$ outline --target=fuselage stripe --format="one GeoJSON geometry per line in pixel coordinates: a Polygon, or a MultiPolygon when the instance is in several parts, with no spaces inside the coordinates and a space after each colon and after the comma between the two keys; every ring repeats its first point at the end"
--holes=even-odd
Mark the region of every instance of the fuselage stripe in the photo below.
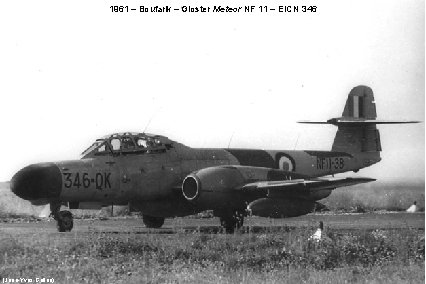
{"type": "Polygon", "coordinates": [[[358,118],[359,118],[359,97],[357,96],[353,96],[353,117],[358,118]]]}

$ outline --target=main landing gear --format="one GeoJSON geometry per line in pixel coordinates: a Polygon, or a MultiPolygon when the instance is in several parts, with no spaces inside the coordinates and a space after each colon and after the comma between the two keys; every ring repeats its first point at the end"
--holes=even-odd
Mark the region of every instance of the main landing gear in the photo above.
{"type": "Polygon", "coordinates": [[[164,224],[165,218],[163,217],[156,217],[147,215],[143,215],[143,222],[147,228],[160,228],[164,224]]]}
{"type": "Polygon", "coordinates": [[[239,229],[243,226],[245,214],[245,211],[241,210],[236,210],[232,212],[227,214],[219,214],[221,226],[225,229],[226,233],[233,233],[235,229],[239,229]]]}
{"type": "Polygon", "coordinates": [[[73,217],[71,212],[66,210],[64,211],[60,211],[61,204],[51,203],[50,205],[51,213],[56,221],[57,221],[57,227],[59,232],[69,232],[72,230],[73,226],[73,217]]]}

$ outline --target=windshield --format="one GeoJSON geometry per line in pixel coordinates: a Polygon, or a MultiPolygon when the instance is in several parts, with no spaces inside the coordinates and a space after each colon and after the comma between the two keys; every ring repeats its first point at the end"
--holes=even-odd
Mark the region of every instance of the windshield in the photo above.
{"type": "Polygon", "coordinates": [[[91,152],[95,149],[102,144],[103,141],[97,141],[94,143],[81,153],[82,156],[84,156],[91,152]]]}

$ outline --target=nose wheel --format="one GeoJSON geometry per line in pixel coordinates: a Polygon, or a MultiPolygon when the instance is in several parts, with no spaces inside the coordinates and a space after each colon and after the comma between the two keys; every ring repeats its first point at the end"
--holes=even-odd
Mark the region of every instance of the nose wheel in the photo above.
{"type": "Polygon", "coordinates": [[[69,232],[72,230],[73,226],[73,217],[71,212],[69,211],[61,211],[59,212],[58,213],[59,217],[56,219],[57,223],[57,227],[59,232],[69,232]]]}
{"type": "Polygon", "coordinates": [[[51,209],[51,213],[56,221],[57,221],[57,227],[59,232],[69,232],[72,230],[73,226],[73,217],[71,212],[66,210],[60,212],[60,208],[61,204],[54,204],[50,204],[51,209]]]}

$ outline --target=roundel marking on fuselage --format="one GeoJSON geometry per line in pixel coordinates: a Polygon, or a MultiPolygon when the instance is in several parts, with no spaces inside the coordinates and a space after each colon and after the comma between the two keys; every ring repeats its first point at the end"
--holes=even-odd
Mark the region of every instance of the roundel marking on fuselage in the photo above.
{"type": "Polygon", "coordinates": [[[295,171],[296,169],[296,165],[294,159],[290,156],[286,154],[282,153],[277,153],[276,156],[277,168],[281,170],[288,171],[295,171]]]}

